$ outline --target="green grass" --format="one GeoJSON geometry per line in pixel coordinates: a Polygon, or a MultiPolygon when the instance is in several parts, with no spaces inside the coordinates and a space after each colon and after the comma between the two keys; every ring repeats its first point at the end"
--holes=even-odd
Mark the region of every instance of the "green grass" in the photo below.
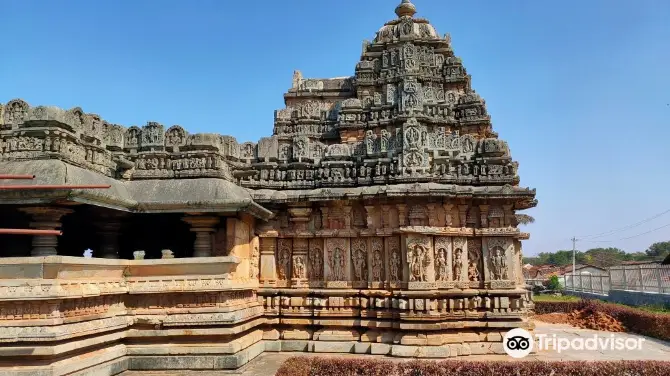
{"type": "Polygon", "coordinates": [[[567,295],[560,296],[544,295],[534,295],[533,300],[537,302],[577,302],[581,300],[579,297],[567,295]]]}

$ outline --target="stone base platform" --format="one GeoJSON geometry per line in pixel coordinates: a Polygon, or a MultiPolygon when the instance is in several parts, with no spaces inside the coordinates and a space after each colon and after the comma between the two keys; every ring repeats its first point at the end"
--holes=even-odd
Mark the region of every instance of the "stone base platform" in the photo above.
{"type": "Polygon", "coordinates": [[[345,341],[277,340],[259,340],[232,353],[230,344],[193,345],[181,344],[171,344],[144,346],[118,344],[110,347],[90,351],[42,365],[13,367],[6,361],[0,368],[1,375],[50,376],[72,375],[83,376],[110,376],[119,374],[125,371],[134,371],[235,370],[245,365],[264,352],[289,352],[335,354],[363,354],[404,358],[419,358],[436,359],[460,356],[504,354],[501,342],[476,342],[464,344],[453,344],[437,346],[413,346],[392,344],[345,341]]]}

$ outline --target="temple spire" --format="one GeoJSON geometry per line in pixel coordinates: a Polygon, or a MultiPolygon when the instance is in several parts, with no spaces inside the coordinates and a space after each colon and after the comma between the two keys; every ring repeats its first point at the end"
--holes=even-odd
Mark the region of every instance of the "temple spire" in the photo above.
{"type": "Polygon", "coordinates": [[[396,15],[399,17],[407,16],[412,17],[417,11],[415,5],[410,2],[410,0],[402,0],[401,4],[398,5],[395,10],[396,15]]]}

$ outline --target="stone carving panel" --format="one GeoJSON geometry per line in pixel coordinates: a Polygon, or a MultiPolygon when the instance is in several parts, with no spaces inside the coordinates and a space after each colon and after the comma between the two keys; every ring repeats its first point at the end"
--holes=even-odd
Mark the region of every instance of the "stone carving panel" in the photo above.
{"type": "Polygon", "coordinates": [[[400,243],[400,239],[396,236],[385,238],[386,243],[386,247],[388,260],[388,279],[389,283],[394,284],[398,284],[403,281],[403,274],[402,259],[400,243]]]}
{"type": "Polygon", "coordinates": [[[433,267],[431,238],[427,236],[411,234],[413,235],[407,235],[406,242],[408,270],[409,272],[409,282],[434,282],[434,271],[431,270],[432,265],[433,267]]]}
{"type": "Polygon", "coordinates": [[[451,238],[447,237],[435,237],[435,262],[434,260],[435,267],[435,280],[443,282],[452,280],[452,276],[449,259],[451,254],[451,238]]]}
{"type": "Polygon", "coordinates": [[[480,238],[473,238],[468,240],[467,244],[468,254],[468,280],[472,283],[478,283],[484,280],[483,261],[482,247],[482,243],[480,238]]]}
{"type": "Polygon", "coordinates": [[[349,280],[349,262],[348,264],[349,256],[349,239],[341,238],[327,238],[325,241],[325,246],[327,261],[326,277],[328,282],[345,282],[349,280]]]}
{"type": "Polygon", "coordinates": [[[351,252],[353,279],[354,282],[367,282],[368,278],[367,247],[367,243],[366,239],[362,238],[355,238],[351,240],[351,252]]]}
{"type": "Polygon", "coordinates": [[[323,240],[319,238],[314,239],[309,239],[309,251],[308,255],[309,263],[308,267],[309,281],[323,281],[323,272],[324,268],[323,261],[324,259],[323,240]]]}
{"type": "Polygon", "coordinates": [[[489,238],[487,242],[490,279],[494,281],[509,280],[508,257],[508,248],[509,240],[506,238],[489,238]]]}
{"type": "Polygon", "coordinates": [[[277,252],[276,256],[277,264],[277,275],[279,280],[285,280],[289,279],[291,275],[290,272],[292,252],[292,239],[278,239],[277,252]]]}

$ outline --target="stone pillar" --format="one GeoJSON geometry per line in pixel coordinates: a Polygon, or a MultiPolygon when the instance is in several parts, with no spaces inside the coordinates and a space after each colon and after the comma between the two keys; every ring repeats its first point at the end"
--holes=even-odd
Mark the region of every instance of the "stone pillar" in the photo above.
{"type": "Polygon", "coordinates": [[[96,257],[111,259],[119,259],[119,244],[118,240],[121,227],[121,220],[122,214],[105,215],[102,220],[95,223],[96,227],[100,230],[101,240],[101,247],[96,257]]]}
{"type": "Polygon", "coordinates": [[[189,229],[197,235],[194,243],[194,248],[193,257],[211,257],[213,250],[213,244],[212,240],[216,225],[220,222],[218,217],[207,216],[189,215],[181,219],[192,227],[189,229]]]}
{"type": "MultiPolygon", "coordinates": [[[[60,219],[65,215],[72,213],[73,210],[55,207],[27,207],[19,210],[33,217],[30,223],[30,228],[40,230],[58,230],[61,226],[60,219]]],[[[58,238],[54,235],[34,235],[32,239],[32,245],[31,256],[46,256],[57,255],[58,238]]]]}

